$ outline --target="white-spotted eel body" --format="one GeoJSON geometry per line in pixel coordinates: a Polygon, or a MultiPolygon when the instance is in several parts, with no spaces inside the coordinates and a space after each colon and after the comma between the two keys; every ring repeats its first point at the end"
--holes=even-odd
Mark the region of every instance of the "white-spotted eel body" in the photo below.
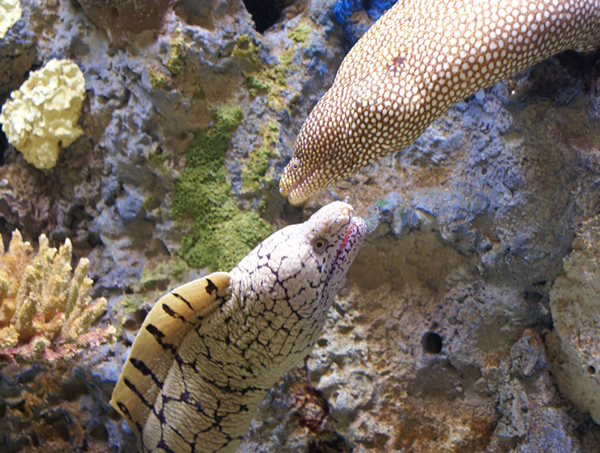
{"type": "Polygon", "coordinates": [[[319,336],[334,297],[361,244],[366,228],[362,218],[352,216],[352,206],[342,202],[334,202],[322,208],[303,224],[289,226],[278,231],[261,243],[229,273],[215,273],[177,288],[161,298],[147,316],[137,336],[113,394],[111,403],[140,435],[141,450],[145,452],[191,453],[235,451],[247,429],[255,409],[275,382],[308,354],[319,336]]]}
{"type": "Polygon", "coordinates": [[[427,126],[457,102],[480,90],[521,71],[532,65],[564,50],[591,51],[600,46],[600,0],[400,0],[370,28],[351,50],[341,64],[333,84],[312,111],[300,131],[296,143],[294,156],[284,171],[280,183],[280,192],[294,204],[301,203],[314,193],[344,178],[380,157],[403,149],[419,137],[427,126]]]}

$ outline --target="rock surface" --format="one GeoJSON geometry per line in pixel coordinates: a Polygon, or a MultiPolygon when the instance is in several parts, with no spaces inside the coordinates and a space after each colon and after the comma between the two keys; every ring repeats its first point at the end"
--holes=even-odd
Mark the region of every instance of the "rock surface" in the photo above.
{"type": "Polygon", "coordinates": [[[573,244],[573,250],[564,260],[563,264],[565,272],[556,279],[550,293],[550,305],[552,312],[554,329],[548,340],[550,350],[553,354],[553,372],[557,378],[560,389],[581,408],[589,412],[596,423],[600,422],[600,380],[597,373],[600,368],[600,345],[597,334],[600,330],[600,263],[598,257],[600,246],[600,218],[596,216],[583,223],[573,244]]]}
{"type": "Polygon", "coordinates": [[[34,71],[55,57],[76,61],[85,76],[86,96],[79,124],[85,133],[60,153],[57,166],[44,172],[33,167],[0,135],[0,232],[6,244],[15,227],[32,243],[44,232],[55,246],[70,237],[76,258],[89,257],[95,297],[107,297],[108,311],[103,322],[118,326],[118,341],[88,351],[69,361],[0,365],[0,450],[5,451],[133,451],[134,435],[107,403],[137,329],[152,303],[168,289],[209,271],[192,269],[178,257],[183,238],[195,232],[192,217],[172,218],[171,209],[193,136],[216,128],[215,113],[223,105],[238,105],[244,115],[228,140],[224,162],[227,193],[235,210],[259,216],[275,228],[302,220],[330,200],[347,198],[369,225],[369,233],[333,309],[318,345],[301,366],[283,377],[262,404],[239,451],[371,451],[535,451],[586,452],[600,450],[598,391],[598,215],[600,211],[600,105],[597,55],[562,54],[462,102],[437,121],[408,149],[376,163],[310,201],[303,209],[291,208],[278,193],[277,183],[302,122],[329,85],[348,47],[376,17],[385,2],[304,0],[275,2],[268,17],[239,0],[179,1],[148,25],[110,31],[86,15],[91,1],[22,0],[22,16],[0,41],[0,104],[34,71]]]}

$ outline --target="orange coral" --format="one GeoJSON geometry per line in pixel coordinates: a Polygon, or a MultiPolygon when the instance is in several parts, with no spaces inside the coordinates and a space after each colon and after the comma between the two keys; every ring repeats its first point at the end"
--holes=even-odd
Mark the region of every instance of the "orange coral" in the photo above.
{"type": "Polygon", "coordinates": [[[39,251],[35,255],[29,242],[23,242],[20,232],[15,229],[6,254],[0,239],[0,354],[13,362],[15,356],[35,360],[42,358],[53,359],[72,355],[77,352],[79,347],[103,342],[115,332],[114,327],[98,328],[90,331],[90,327],[97,317],[105,311],[107,302],[103,297],[93,301],[89,295],[93,282],[87,275],[89,261],[82,257],[73,274],[71,264],[72,245],[68,238],[59,250],[49,247],[49,242],[45,234],[39,237],[39,251]]]}

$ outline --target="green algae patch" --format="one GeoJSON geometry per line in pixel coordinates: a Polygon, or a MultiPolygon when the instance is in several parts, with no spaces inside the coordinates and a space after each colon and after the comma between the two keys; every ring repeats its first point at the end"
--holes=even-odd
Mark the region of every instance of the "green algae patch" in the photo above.
{"type": "Polygon", "coordinates": [[[260,57],[260,49],[248,35],[241,35],[236,41],[232,55],[242,64],[249,95],[253,97],[264,94],[266,104],[271,108],[278,110],[285,107],[284,96],[284,90],[288,89],[287,79],[293,70],[293,60],[300,43],[307,39],[311,29],[304,23],[288,33],[288,37],[292,40],[291,47],[279,53],[279,64],[275,65],[263,62],[260,57]]]}
{"type": "Polygon", "coordinates": [[[186,152],[186,166],[181,176],[176,182],[171,211],[173,218],[178,219],[188,216],[194,219],[193,232],[183,237],[180,252],[181,257],[192,267],[206,267],[212,270],[230,270],[259,242],[272,232],[272,227],[255,213],[240,211],[234,201],[231,184],[227,182],[224,164],[225,156],[231,135],[243,119],[242,110],[237,106],[226,105],[217,109],[214,124],[210,129],[198,131],[186,152]]]}
{"type": "Polygon", "coordinates": [[[292,63],[295,52],[293,48],[281,52],[279,56],[280,65],[276,68],[280,72],[288,70],[292,63]]]}
{"type": "Polygon", "coordinates": [[[311,32],[311,28],[305,23],[300,23],[297,27],[292,30],[288,32],[288,37],[292,40],[297,43],[302,43],[306,42],[311,32]]]}
{"type": "Polygon", "coordinates": [[[149,163],[153,166],[161,171],[166,171],[167,168],[165,164],[165,155],[162,153],[158,151],[149,151],[148,154],[147,158],[149,163]]]}
{"type": "Polygon", "coordinates": [[[149,72],[149,78],[152,88],[157,89],[162,89],[165,85],[167,80],[165,75],[159,72],[149,72]]]}
{"type": "Polygon", "coordinates": [[[175,75],[181,72],[183,68],[183,61],[185,46],[184,40],[182,35],[181,30],[177,29],[173,34],[173,38],[170,43],[167,61],[165,65],[171,72],[174,76],[175,75]]]}
{"type": "Polygon", "coordinates": [[[195,267],[207,267],[212,270],[220,270],[229,271],[239,263],[252,249],[258,243],[272,233],[272,227],[255,213],[238,211],[230,218],[221,223],[212,225],[204,230],[199,238],[194,235],[187,235],[182,242],[182,256],[186,262],[195,267]]]}
{"type": "Polygon", "coordinates": [[[254,74],[249,74],[247,77],[247,84],[249,93],[253,98],[259,94],[264,93],[268,93],[270,90],[270,85],[264,80],[254,74]]]}
{"type": "MultiPolygon", "coordinates": [[[[184,274],[190,270],[186,262],[179,257],[173,257],[169,259],[145,265],[142,271],[137,291],[139,293],[145,294],[149,291],[154,290],[165,291],[181,279],[184,274]]],[[[135,309],[139,308],[139,303],[135,305],[135,309]]]]}
{"type": "Polygon", "coordinates": [[[168,81],[168,74],[164,71],[164,67],[154,62],[149,62],[146,64],[147,72],[150,84],[153,89],[159,90],[164,88],[168,81]]]}
{"type": "Polygon", "coordinates": [[[240,61],[246,61],[246,71],[251,72],[259,71],[263,66],[259,58],[259,50],[258,46],[254,44],[249,36],[244,34],[237,38],[233,51],[233,56],[240,61]]]}
{"type": "Polygon", "coordinates": [[[279,140],[279,129],[277,121],[270,121],[267,125],[259,128],[259,133],[263,140],[262,145],[256,150],[250,154],[248,162],[242,174],[242,186],[245,191],[250,192],[258,191],[261,187],[262,183],[273,179],[268,174],[270,159],[279,155],[274,148],[275,143],[279,140]]]}

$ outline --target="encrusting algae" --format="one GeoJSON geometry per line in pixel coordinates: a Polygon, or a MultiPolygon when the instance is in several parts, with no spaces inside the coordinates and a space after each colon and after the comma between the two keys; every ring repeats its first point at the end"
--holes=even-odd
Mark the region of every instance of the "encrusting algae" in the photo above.
{"type": "Polygon", "coordinates": [[[206,267],[212,270],[233,268],[249,251],[272,232],[272,227],[256,213],[239,209],[234,200],[231,185],[226,178],[224,161],[227,149],[232,133],[239,125],[243,118],[242,110],[238,106],[222,105],[215,111],[215,120],[213,126],[205,130],[199,130],[186,151],[186,167],[176,183],[171,210],[172,218],[181,219],[188,216],[194,220],[193,232],[183,237],[180,255],[188,265],[199,268],[206,267]]]}
{"type": "Polygon", "coordinates": [[[47,236],[41,235],[39,239],[39,250],[35,254],[29,242],[23,242],[20,231],[14,230],[8,250],[4,252],[4,245],[0,239],[0,359],[7,359],[16,365],[15,357],[27,360],[54,359],[73,356],[82,347],[102,343],[116,332],[113,326],[90,330],[91,324],[106,310],[107,302],[103,297],[93,301],[89,295],[93,282],[87,275],[89,260],[82,257],[73,273],[71,265],[72,247],[69,239],[58,249],[49,247],[47,236]]]}

